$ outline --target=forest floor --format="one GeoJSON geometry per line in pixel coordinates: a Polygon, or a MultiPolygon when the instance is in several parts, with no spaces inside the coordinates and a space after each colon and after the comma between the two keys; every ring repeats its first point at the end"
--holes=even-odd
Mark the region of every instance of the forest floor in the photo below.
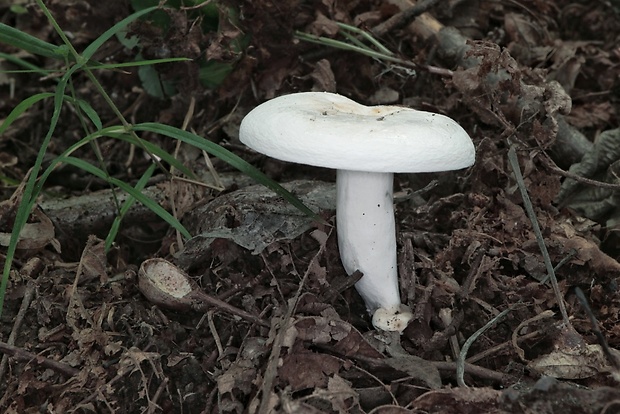
{"type": "MultiPolygon", "coordinates": [[[[157,122],[191,131],[238,155],[290,190],[325,220],[313,221],[223,161],[170,138],[144,131],[140,137],[167,150],[209,185],[199,185],[163,163],[143,190],[182,222],[193,238],[184,239],[148,209],[137,205],[128,212],[109,253],[103,247],[123,192],[69,164],[50,174],[15,257],[1,317],[0,412],[7,413],[510,413],[620,413],[620,288],[619,188],[620,16],[618,1],[476,0],[424,1],[414,9],[411,0],[301,1],[241,0],[207,2],[209,6],[172,8],[131,25],[125,38],[112,37],[92,58],[104,64],[183,56],[192,60],[158,65],[151,72],[133,67],[93,72],[129,123],[157,122]],[[415,316],[402,335],[377,332],[340,261],[335,229],[334,170],[277,161],[246,148],[237,135],[242,117],[266,99],[305,90],[336,92],[366,105],[403,105],[452,117],[469,133],[477,149],[474,166],[453,172],[397,175],[394,183],[401,296],[415,316]],[[139,286],[146,259],[166,259],[190,275],[194,288],[218,300],[207,306],[169,304],[145,296],[139,286]],[[393,54],[373,57],[302,40],[298,32],[355,43],[336,22],[363,29],[393,54]]],[[[1,246],[5,250],[25,182],[49,127],[54,100],[45,98],[23,113],[0,137],[1,246]]],[[[79,51],[146,1],[46,1],[57,23],[79,51]]],[[[0,123],[25,98],[54,90],[65,67],[63,61],[31,55],[0,42],[0,51],[51,71],[47,74],[16,72],[16,64],[0,59],[0,123]]],[[[152,163],[146,153],[123,140],[102,136],[95,146],[83,146],[72,155],[94,165],[104,164],[108,174],[134,186],[152,163]]],[[[61,44],[59,36],[36,4],[19,7],[0,2],[0,21],[50,43],[61,44]]],[[[87,133],[74,107],[65,104],[43,162],[43,167],[87,133]]],[[[76,97],[88,102],[106,127],[120,122],[86,75],[76,74],[71,81],[76,97]]]]}

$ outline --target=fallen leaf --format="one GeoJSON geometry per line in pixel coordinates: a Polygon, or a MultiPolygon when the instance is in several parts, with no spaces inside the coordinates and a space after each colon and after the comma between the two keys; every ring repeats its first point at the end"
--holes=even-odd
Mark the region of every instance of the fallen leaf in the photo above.
{"type": "MultiPolygon", "coordinates": [[[[541,374],[555,378],[568,379],[582,379],[591,377],[597,374],[610,371],[611,369],[604,354],[600,345],[596,344],[585,345],[585,348],[569,349],[571,348],[558,349],[540,357],[528,364],[529,368],[541,374]]],[[[612,350],[616,355],[620,355],[617,350],[612,350]]]]}
{"type": "Polygon", "coordinates": [[[297,347],[297,349],[282,358],[282,364],[278,370],[278,376],[283,385],[290,386],[294,392],[305,389],[323,388],[327,387],[329,378],[335,374],[341,369],[343,362],[337,358],[327,354],[322,354],[306,351],[302,354],[301,347],[297,347]]]}
{"type": "MultiPolygon", "coordinates": [[[[17,245],[17,249],[24,250],[38,250],[50,244],[54,247],[56,251],[60,252],[60,245],[55,238],[55,232],[53,223],[42,210],[36,208],[31,215],[34,222],[30,222],[25,224],[20,234],[17,245]]],[[[6,247],[10,244],[11,233],[2,233],[0,235],[0,245],[6,247]]]]}

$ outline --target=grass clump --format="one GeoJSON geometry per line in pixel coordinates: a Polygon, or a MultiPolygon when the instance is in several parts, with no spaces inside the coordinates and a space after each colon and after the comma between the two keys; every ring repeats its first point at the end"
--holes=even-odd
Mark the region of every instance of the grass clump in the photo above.
{"type": "Polygon", "coordinates": [[[97,51],[112,37],[122,37],[131,23],[152,13],[161,13],[164,9],[159,6],[142,7],[107,30],[86,47],[81,53],[77,51],[42,0],[35,1],[63,42],[59,45],[51,44],[5,24],[0,24],[0,41],[28,53],[61,61],[63,70],[52,72],[8,54],[0,54],[1,57],[22,68],[21,72],[37,73],[54,79],[55,85],[53,92],[39,93],[28,97],[15,106],[0,126],[0,134],[4,133],[15,120],[37,103],[44,100],[53,100],[53,110],[43,139],[34,162],[20,187],[20,200],[16,211],[0,285],[0,315],[3,307],[4,298],[20,234],[26,223],[51,173],[61,165],[71,165],[108,183],[113,190],[127,192],[130,196],[122,205],[117,202],[117,217],[106,239],[106,249],[110,248],[119,229],[123,216],[134,202],[139,202],[146,206],[187,239],[192,235],[175,217],[142,192],[149,178],[159,169],[166,174],[170,174],[163,163],[191,177],[193,173],[172,155],[157,145],[142,138],[141,134],[146,132],[166,136],[196,147],[222,160],[279,194],[303,212],[316,218],[315,214],[290,193],[232,152],[196,134],[168,125],[153,122],[133,124],[126,119],[95,75],[94,71],[107,70],[120,70],[127,67],[150,68],[158,64],[182,61],[187,58],[141,59],[128,63],[102,63],[92,59],[97,51]],[[151,156],[153,163],[133,185],[114,177],[107,171],[98,143],[101,138],[122,140],[142,149],[151,156]],[[63,108],[68,105],[77,114],[84,136],[50,161],[49,149],[54,137],[63,108]],[[84,97],[79,96],[73,82],[78,74],[85,76],[91,86],[109,107],[115,118],[104,126],[99,114],[84,97]],[[76,150],[90,146],[98,162],[92,163],[76,156],[76,150]]]}

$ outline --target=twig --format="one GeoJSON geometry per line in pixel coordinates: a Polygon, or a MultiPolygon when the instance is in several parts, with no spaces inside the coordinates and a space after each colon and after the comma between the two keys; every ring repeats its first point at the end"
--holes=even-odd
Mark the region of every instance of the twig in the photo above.
{"type": "MultiPolygon", "coordinates": [[[[464,372],[466,372],[470,375],[473,375],[483,379],[487,379],[499,382],[503,382],[507,379],[507,375],[493,370],[465,362],[463,368],[464,366],[464,372]]],[[[431,362],[438,370],[443,371],[458,371],[458,366],[457,362],[431,361],[431,362]]],[[[457,376],[458,379],[458,373],[457,376]]]]}
{"type": "Polygon", "coordinates": [[[613,190],[620,190],[620,184],[616,184],[595,180],[584,177],[562,169],[558,167],[555,163],[546,157],[542,157],[542,160],[546,167],[559,175],[572,179],[583,184],[589,185],[602,188],[613,190]]]}
{"type": "Polygon", "coordinates": [[[398,401],[392,391],[389,383],[387,384],[375,375],[371,373],[371,372],[356,365],[352,365],[351,368],[359,371],[366,375],[367,375],[373,380],[377,382],[390,396],[394,404],[398,404],[398,401]]]}
{"type": "MultiPolygon", "coordinates": [[[[504,349],[507,349],[514,345],[512,341],[506,341],[497,345],[487,349],[471,357],[467,358],[466,363],[470,363],[473,364],[498,352],[504,349]]],[[[517,337],[516,339],[517,343],[536,338],[543,336],[549,332],[541,330],[537,330],[517,337]]]]}
{"type": "Polygon", "coordinates": [[[207,312],[206,311],[206,315],[208,323],[209,328],[211,332],[211,334],[214,340],[218,351],[219,357],[221,359],[224,355],[224,350],[221,341],[219,333],[218,333],[213,320],[213,311],[211,310],[207,312]]]}
{"type": "Polygon", "coordinates": [[[192,308],[197,311],[204,311],[211,306],[219,308],[224,311],[258,325],[269,328],[270,324],[264,320],[244,310],[238,308],[226,302],[204,292],[200,292],[200,301],[193,304],[192,308]]]}
{"type": "Polygon", "coordinates": [[[527,326],[532,323],[536,322],[543,319],[553,317],[555,314],[552,310],[547,310],[533,317],[521,322],[513,331],[511,341],[513,348],[520,358],[521,360],[525,362],[525,354],[523,349],[518,346],[518,341],[519,337],[518,335],[519,331],[521,331],[523,327],[527,326]]]}
{"type": "MultiPolygon", "coordinates": [[[[494,381],[501,382],[505,381],[509,376],[505,374],[467,362],[463,363],[464,371],[471,375],[477,376],[477,377],[494,381]]],[[[394,367],[386,363],[386,359],[372,358],[361,356],[351,356],[350,358],[370,364],[371,367],[389,367],[393,369],[394,367]]],[[[440,371],[446,371],[457,372],[458,362],[438,361],[426,361],[440,371]]],[[[354,365],[355,369],[360,369],[354,365]]]]}
{"type": "MultiPolygon", "coordinates": [[[[352,355],[351,356],[335,351],[332,346],[326,345],[322,345],[317,343],[316,347],[329,353],[336,354],[340,362],[344,365],[351,365],[351,369],[354,369],[366,375],[382,387],[390,396],[394,404],[398,404],[398,400],[391,390],[390,384],[383,381],[370,371],[376,371],[375,367],[388,367],[393,369],[393,366],[386,363],[387,358],[375,358],[352,355]],[[350,364],[349,359],[353,359],[359,361],[367,363],[370,369],[365,369],[357,365],[360,364],[350,364]]],[[[435,362],[428,361],[433,364],[435,362]]]]}
{"type": "MultiPolygon", "coordinates": [[[[15,341],[18,336],[26,313],[29,308],[33,298],[35,289],[31,282],[29,283],[26,288],[19,310],[14,321],[12,330],[7,341],[7,345],[11,346],[15,345],[15,341]]],[[[0,363],[0,383],[5,375],[8,364],[8,355],[4,354],[0,363]]]]}
{"type": "Polygon", "coordinates": [[[149,406],[146,412],[148,414],[152,414],[158,411],[162,411],[161,406],[158,405],[157,402],[165,388],[167,387],[169,382],[169,378],[165,377],[159,385],[155,393],[152,398],[149,402],[149,406]]]}
{"type": "MultiPolygon", "coordinates": [[[[442,308],[439,312],[439,317],[443,324],[446,330],[451,326],[454,320],[452,316],[451,309],[447,308],[442,308]]],[[[456,335],[456,329],[455,333],[449,336],[449,342],[454,359],[459,355],[460,351],[460,346],[458,342],[458,339],[456,335]]]]}
{"type": "Polygon", "coordinates": [[[0,342],[0,352],[15,358],[16,360],[35,364],[42,367],[51,369],[68,377],[72,377],[79,374],[80,370],[72,367],[67,364],[49,359],[4,342],[0,342]]]}
{"type": "Polygon", "coordinates": [[[383,36],[388,33],[407,25],[416,17],[427,11],[440,1],[438,0],[424,0],[394,15],[385,21],[371,29],[372,33],[377,36],[383,36]]]}

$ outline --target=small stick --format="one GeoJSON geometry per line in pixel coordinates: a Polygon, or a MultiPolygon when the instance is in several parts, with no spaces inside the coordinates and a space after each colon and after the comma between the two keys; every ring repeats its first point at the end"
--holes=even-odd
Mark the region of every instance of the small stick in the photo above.
{"type": "MultiPolygon", "coordinates": [[[[464,365],[464,371],[471,375],[481,378],[499,382],[503,382],[511,376],[500,372],[496,371],[466,362],[464,365]]],[[[426,361],[440,371],[449,371],[454,372],[458,370],[458,362],[440,361],[426,361]]],[[[374,367],[385,367],[390,366],[385,361],[385,359],[377,358],[372,358],[361,356],[351,356],[353,359],[367,363],[374,367]]],[[[360,367],[353,366],[357,369],[360,367]]]]}
{"type": "Polygon", "coordinates": [[[152,399],[149,400],[148,408],[146,412],[148,414],[153,414],[157,412],[163,410],[157,403],[164,390],[168,385],[169,381],[169,377],[165,377],[159,385],[152,399]]]}
{"type": "MultiPolygon", "coordinates": [[[[11,346],[15,345],[15,340],[19,333],[26,313],[29,308],[31,303],[34,296],[35,289],[31,282],[29,283],[25,291],[19,311],[15,318],[12,330],[9,336],[8,340],[7,345],[11,346]]],[[[8,356],[6,353],[2,358],[0,365],[0,382],[5,375],[8,364],[8,356]]]]}
{"type": "MultiPolygon", "coordinates": [[[[471,375],[484,379],[487,379],[499,382],[505,381],[508,375],[493,370],[469,363],[464,363],[464,371],[471,375]]],[[[443,371],[458,371],[458,365],[456,362],[438,361],[430,361],[438,370],[443,371]]]]}
{"type": "Polygon", "coordinates": [[[371,29],[372,33],[377,36],[382,36],[407,25],[416,17],[427,11],[440,1],[438,0],[424,0],[392,16],[385,21],[371,29]]]}
{"type": "Polygon", "coordinates": [[[200,301],[192,306],[197,311],[204,311],[206,307],[211,306],[219,308],[226,312],[234,315],[258,325],[269,328],[271,326],[266,321],[248,312],[238,308],[228,303],[201,291],[200,296],[200,301]]]}
{"type": "MultiPolygon", "coordinates": [[[[467,358],[466,363],[470,363],[473,364],[483,359],[491,356],[496,353],[509,348],[514,345],[512,341],[506,341],[497,345],[487,349],[471,357],[467,358]]],[[[536,338],[543,336],[549,333],[542,330],[537,330],[521,336],[516,339],[517,344],[524,341],[536,338]]]]}
{"type": "Polygon", "coordinates": [[[559,168],[552,160],[547,157],[543,157],[541,158],[546,167],[559,175],[572,179],[583,184],[613,190],[620,190],[620,184],[617,184],[590,179],[559,168]]]}
{"type": "Polygon", "coordinates": [[[60,373],[68,377],[72,377],[77,375],[81,371],[72,367],[67,364],[43,357],[15,346],[10,345],[4,342],[0,342],[0,352],[1,352],[14,358],[19,361],[33,363],[42,367],[48,368],[60,373]]]}

